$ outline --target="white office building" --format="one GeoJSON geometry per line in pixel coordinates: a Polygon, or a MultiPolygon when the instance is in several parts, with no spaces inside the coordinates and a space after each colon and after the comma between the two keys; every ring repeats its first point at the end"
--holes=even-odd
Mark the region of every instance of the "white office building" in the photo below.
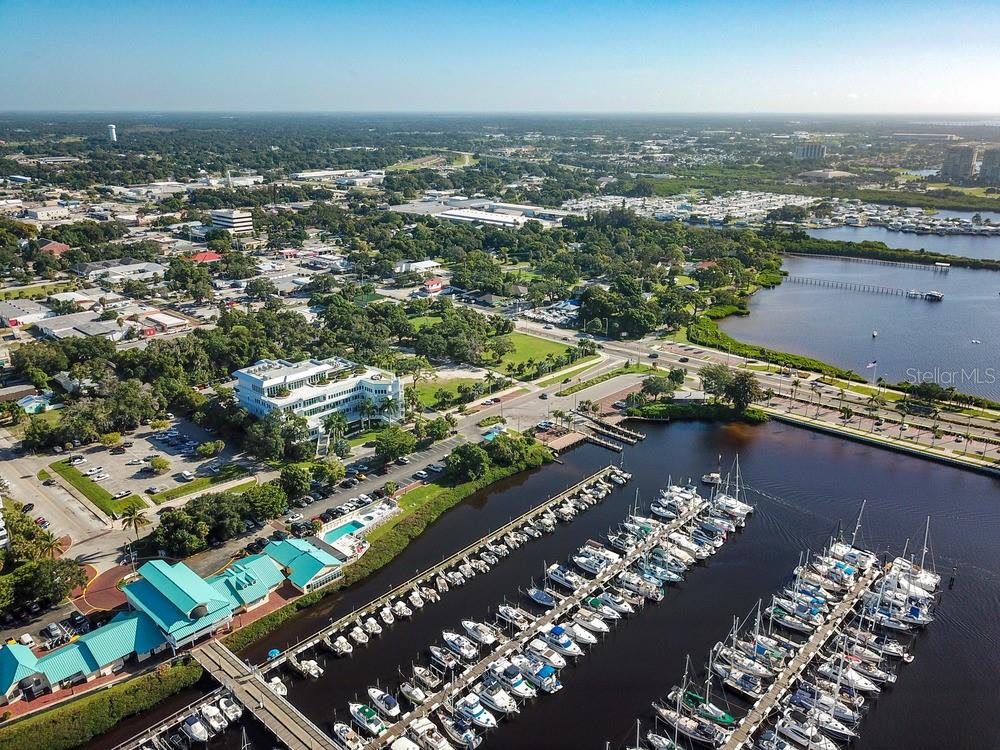
{"type": "Polygon", "coordinates": [[[349,424],[357,423],[367,416],[376,421],[397,421],[402,414],[403,392],[399,378],[387,371],[363,366],[339,357],[312,359],[296,362],[281,360],[261,360],[249,367],[235,372],[237,394],[240,404],[256,417],[262,418],[276,409],[306,417],[311,436],[315,438],[324,433],[323,419],[332,412],[339,412],[345,415],[349,424]],[[363,405],[369,401],[379,410],[366,416],[363,405]],[[396,406],[391,413],[380,409],[389,398],[396,406]]]}
{"type": "Polygon", "coordinates": [[[254,231],[252,212],[236,209],[221,209],[211,211],[211,219],[213,228],[222,228],[234,234],[251,233],[254,231]]]}

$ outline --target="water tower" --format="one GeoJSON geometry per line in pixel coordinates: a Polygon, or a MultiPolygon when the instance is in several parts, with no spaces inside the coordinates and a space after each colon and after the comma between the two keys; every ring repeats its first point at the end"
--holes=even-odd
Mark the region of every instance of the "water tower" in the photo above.
{"type": "Polygon", "coordinates": [[[110,142],[115,143],[117,142],[116,126],[113,124],[109,124],[107,127],[108,137],[110,142]]]}

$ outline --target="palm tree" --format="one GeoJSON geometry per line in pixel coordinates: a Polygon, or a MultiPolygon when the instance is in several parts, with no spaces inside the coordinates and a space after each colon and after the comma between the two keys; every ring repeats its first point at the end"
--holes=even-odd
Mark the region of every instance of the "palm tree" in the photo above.
{"type": "Polygon", "coordinates": [[[382,415],[388,415],[389,422],[391,422],[398,417],[400,409],[400,404],[398,400],[390,396],[382,400],[378,407],[379,411],[382,415]]]}
{"type": "Polygon", "coordinates": [[[902,439],[902,435],[905,425],[905,419],[909,412],[909,406],[905,399],[898,402],[895,407],[901,416],[899,427],[899,438],[902,439]]]}
{"type": "Polygon", "coordinates": [[[378,408],[371,398],[365,398],[359,408],[362,418],[363,425],[366,429],[370,427],[371,419],[378,411],[378,408]]]}
{"type": "MultiPolygon", "coordinates": [[[[127,530],[130,529],[134,532],[136,542],[138,542],[139,530],[151,523],[146,514],[138,505],[129,505],[122,513],[121,517],[123,529],[127,530]]],[[[135,572],[135,563],[134,556],[130,554],[133,573],[135,572]]],[[[131,541],[129,545],[131,553],[131,541]]]]}
{"type": "MultiPolygon", "coordinates": [[[[797,389],[801,385],[801,381],[797,378],[792,380],[791,384],[792,388],[791,393],[791,400],[794,402],[797,389]]],[[[794,408],[794,403],[791,407],[794,408]]]]}
{"type": "Polygon", "coordinates": [[[487,386],[488,393],[492,394],[493,387],[498,379],[492,370],[488,370],[484,378],[487,386]]]}
{"type": "Polygon", "coordinates": [[[343,437],[348,427],[348,421],[344,414],[338,411],[334,411],[324,417],[322,423],[324,430],[330,434],[335,439],[339,439],[343,437]]]}
{"type": "Polygon", "coordinates": [[[57,554],[62,552],[62,544],[59,538],[50,532],[45,530],[35,538],[34,542],[38,556],[48,558],[55,558],[57,554]]]}

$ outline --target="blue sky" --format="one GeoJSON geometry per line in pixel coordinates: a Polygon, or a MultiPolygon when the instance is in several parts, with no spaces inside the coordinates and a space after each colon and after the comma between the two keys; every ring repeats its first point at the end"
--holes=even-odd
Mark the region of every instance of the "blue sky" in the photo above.
{"type": "Polygon", "coordinates": [[[1000,107],[1000,2],[945,5],[917,0],[727,2],[667,0],[656,2],[513,2],[509,0],[451,2],[224,0],[104,1],[0,0],[0,110],[397,111],[995,113],[1000,107]]]}

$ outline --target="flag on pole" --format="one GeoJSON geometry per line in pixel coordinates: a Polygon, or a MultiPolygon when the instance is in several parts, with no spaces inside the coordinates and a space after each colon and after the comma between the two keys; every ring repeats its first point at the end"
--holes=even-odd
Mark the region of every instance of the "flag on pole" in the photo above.
{"type": "Polygon", "coordinates": [[[876,367],[877,365],[877,360],[872,361],[866,365],[866,369],[870,369],[876,367]]]}

